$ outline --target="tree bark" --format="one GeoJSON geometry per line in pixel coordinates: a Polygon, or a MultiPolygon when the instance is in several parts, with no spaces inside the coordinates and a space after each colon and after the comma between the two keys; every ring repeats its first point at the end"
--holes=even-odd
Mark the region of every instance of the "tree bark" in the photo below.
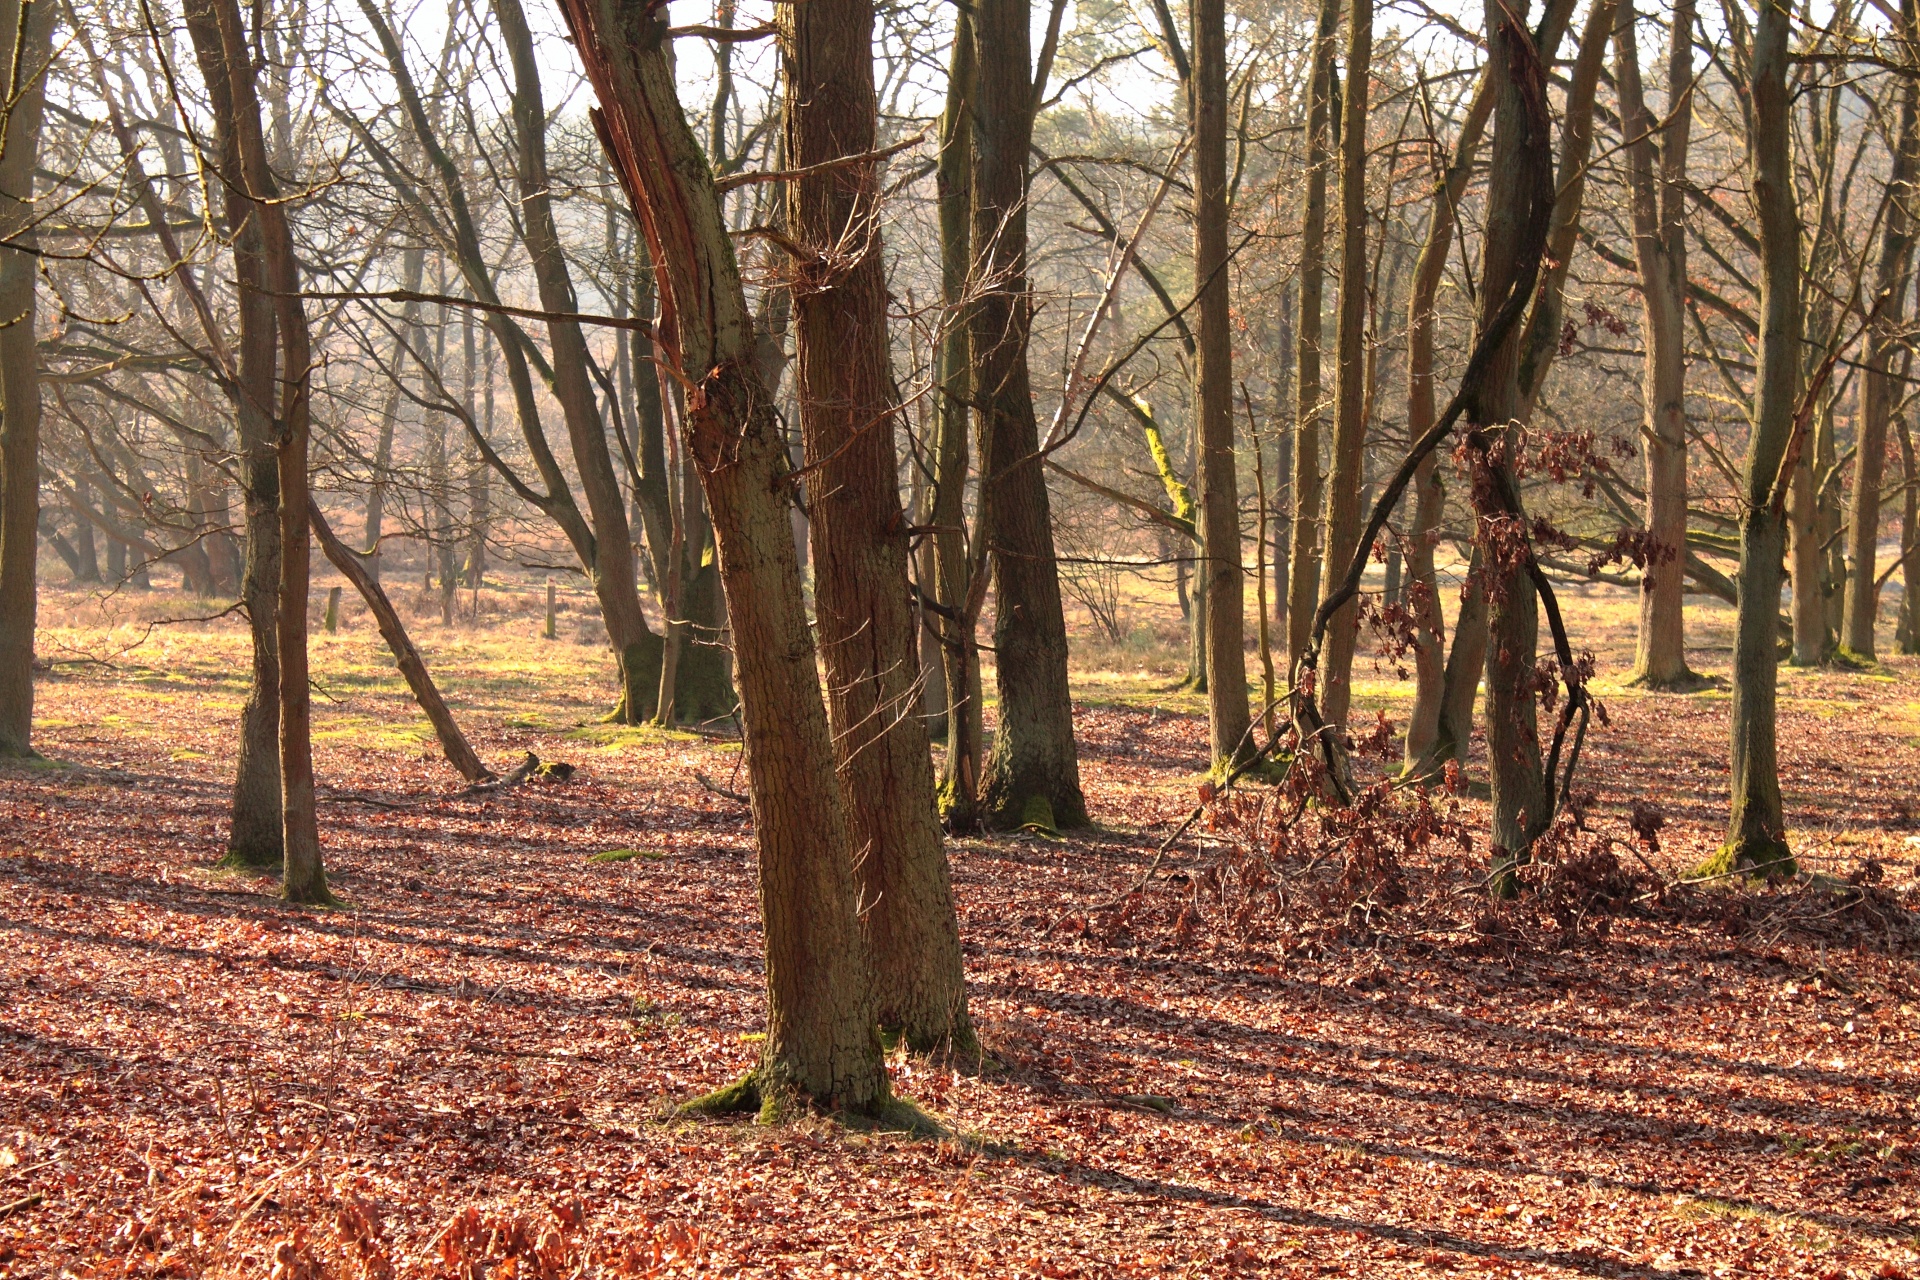
{"type": "Polygon", "coordinates": [[[1747,83],[1742,86],[1748,164],[1761,246],[1762,323],[1754,416],[1742,475],[1741,547],[1731,709],[1731,802],[1727,842],[1711,862],[1715,869],[1757,869],[1771,875],[1792,872],[1777,770],[1776,718],[1777,674],[1776,621],[1785,530],[1777,480],[1793,443],[1794,420],[1803,385],[1800,229],[1790,157],[1791,112],[1788,77],[1791,12],[1784,0],[1761,0],[1752,38],[1747,83]]]}
{"type": "MultiPolygon", "coordinates": [[[[1237,480],[1228,239],[1226,0],[1190,0],[1192,58],[1189,90],[1194,142],[1194,268],[1197,299],[1195,414],[1199,445],[1198,474],[1207,602],[1205,655],[1211,754],[1216,769],[1229,769],[1251,753],[1245,648],[1244,579],[1237,480]]],[[[1356,8],[1367,8],[1370,0],[1356,0],[1356,8]]]]}
{"type": "MultiPolygon", "coordinates": [[[[1887,438],[1896,390],[1890,377],[1890,367],[1903,323],[1914,249],[1911,200],[1916,166],[1917,98],[1914,81],[1901,81],[1899,118],[1888,180],[1888,199],[1875,284],[1875,299],[1886,297],[1868,334],[1853,488],[1849,505],[1848,564],[1842,649],[1856,658],[1872,660],[1875,655],[1874,633],[1878,602],[1876,565],[1887,438]]],[[[1902,0],[1901,35],[1910,42],[1916,30],[1916,0],[1902,0]]]]}
{"type": "Polygon", "coordinates": [[[640,0],[566,0],[564,11],[600,103],[594,119],[647,236],[672,341],[662,355],[689,385],[684,433],[707,494],[732,623],[760,858],[760,893],[766,943],[767,1033],[759,1065],[745,1082],[703,1101],[710,1109],[758,1106],[766,1113],[796,1100],[832,1109],[871,1111],[886,1105],[889,1092],[877,1034],[871,970],[856,912],[851,846],[784,497],[788,461],[781,429],[754,359],[754,333],[708,161],[693,136],[677,99],[664,13],[640,0]]]}
{"type": "MultiPolygon", "coordinates": [[[[1338,360],[1335,427],[1326,501],[1324,563],[1341,568],[1351,560],[1361,523],[1360,494],[1365,459],[1368,305],[1366,171],[1372,44],[1372,0],[1349,0],[1348,52],[1341,161],[1342,261],[1337,342],[1338,360]]],[[[1322,667],[1322,706],[1325,722],[1337,732],[1344,728],[1349,706],[1351,667],[1357,638],[1358,600],[1343,604],[1330,621],[1322,667]]]]}
{"type": "Polygon", "coordinates": [[[37,606],[41,401],[36,326],[36,291],[39,272],[32,201],[44,108],[45,71],[50,58],[55,6],[44,3],[0,6],[0,82],[17,86],[4,117],[4,155],[0,155],[0,296],[0,311],[7,323],[0,331],[0,756],[32,757],[33,659],[37,606]]]}
{"type": "Polygon", "coordinates": [[[1027,166],[1034,110],[1027,0],[981,0],[974,13],[976,83],[973,104],[972,230],[974,255],[989,286],[975,303],[971,318],[981,474],[981,533],[991,549],[996,604],[995,639],[999,718],[991,754],[983,769],[979,799],[988,822],[1007,828],[1034,821],[1048,827],[1085,825],[1087,817],[1075,750],[1065,625],[1028,366],[1032,306],[1027,269],[1027,166]]]}
{"type": "Polygon", "coordinates": [[[1331,120],[1336,87],[1334,67],[1340,0],[1322,0],[1315,36],[1306,140],[1306,178],[1299,273],[1300,285],[1296,368],[1297,410],[1294,428],[1290,573],[1288,601],[1288,668],[1291,678],[1308,646],[1314,614],[1321,594],[1320,529],[1322,489],[1321,458],[1323,308],[1324,304],[1327,173],[1331,156],[1331,120]]]}
{"type": "MultiPolygon", "coordinates": [[[[806,466],[816,467],[810,516],[818,635],[826,672],[828,719],[856,852],[855,865],[876,976],[879,1026],[899,1033],[914,1051],[973,1046],[949,869],[937,815],[927,729],[916,698],[916,627],[909,586],[907,524],[898,493],[897,409],[892,390],[877,162],[842,164],[795,180],[788,188],[788,234],[806,255],[792,263],[797,395],[806,466]]],[[[877,102],[873,85],[872,0],[811,0],[781,11],[787,163],[803,170],[876,150],[877,102]]]]}
{"type": "Polygon", "coordinates": [[[1657,689],[1687,689],[1699,681],[1686,664],[1683,603],[1687,489],[1684,321],[1686,274],[1685,190],[1692,109],[1694,0],[1676,0],[1669,46],[1667,86],[1668,123],[1657,129],[1642,89],[1633,0],[1623,0],[1616,31],[1617,81],[1627,153],[1636,251],[1644,308],[1644,396],[1649,557],[1643,573],[1636,657],[1629,681],[1657,689]],[[1659,173],[1655,175],[1656,133],[1659,173]]]}

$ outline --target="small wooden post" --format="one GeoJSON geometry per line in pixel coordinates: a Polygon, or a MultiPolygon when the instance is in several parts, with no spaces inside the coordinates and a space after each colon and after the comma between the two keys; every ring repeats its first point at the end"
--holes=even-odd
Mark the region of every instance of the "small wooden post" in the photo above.
{"type": "Polygon", "coordinates": [[[342,594],[342,588],[337,585],[329,589],[326,608],[324,616],[324,627],[326,632],[330,634],[337,632],[338,626],[340,601],[342,594]]]}
{"type": "Polygon", "coordinates": [[[549,577],[546,584],[546,606],[544,638],[548,640],[557,639],[556,614],[556,587],[553,579],[549,577]]]}

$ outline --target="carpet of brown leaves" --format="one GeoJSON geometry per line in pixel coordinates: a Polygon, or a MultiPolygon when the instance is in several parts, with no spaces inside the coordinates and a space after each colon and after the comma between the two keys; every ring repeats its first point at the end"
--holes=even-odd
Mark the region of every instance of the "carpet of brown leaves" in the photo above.
{"type": "MultiPolygon", "coordinates": [[[[604,689],[549,680],[462,683],[472,646],[435,645],[434,661],[484,756],[510,762],[524,748],[580,765],[575,781],[468,798],[405,731],[414,716],[366,638],[336,637],[320,661],[324,846],[342,912],[290,910],[263,881],[210,871],[221,850],[240,639],[218,627],[173,636],[173,656],[62,664],[42,683],[43,749],[61,765],[0,770],[0,1276],[498,1276],[781,1274],[1920,1277],[1920,994],[1909,914],[1920,899],[1909,797],[1920,794],[1915,670],[1789,676],[1782,737],[1796,843],[1830,882],[1758,889],[1680,888],[1611,911],[1606,930],[1560,928],[1528,902],[1491,909],[1475,891],[1485,851],[1437,840],[1406,871],[1408,892],[1361,930],[1331,928],[1324,906],[1250,941],[1179,917],[1223,839],[1220,825],[1169,855],[1126,928],[1099,928],[1090,911],[1139,881],[1155,846],[1192,805],[1205,725],[1189,712],[1105,699],[1079,716],[1095,831],[1066,839],[955,840],[952,850],[976,1015],[999,1069],[895,1059],[895,1085],[949,1127],[942,1140],[802,1125],[666,1123],[672,1102],[728,1081],[754,1059],[761,998],[751,836],[745,808],[699,785],[697,771],[724,785],[738,755],[724,740],[582,730],[604,689]]],[[[1709,853],[1724,800],[1725,698],[1617,695],[1588,748],[1589,827],[1613,835],[1641,891],[1709,853]],[[1663,806],[1658,853],[1627,829],[1634,800],[1663,806]]]]}

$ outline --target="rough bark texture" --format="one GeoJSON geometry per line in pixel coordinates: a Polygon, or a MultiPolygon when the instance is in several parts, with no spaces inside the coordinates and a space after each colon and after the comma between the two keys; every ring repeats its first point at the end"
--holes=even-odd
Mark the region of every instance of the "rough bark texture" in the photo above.
{"type": "MultiPolygon", "coordinates": [[[[1367,333],[1370,290],[1367,271],[1366,142],[1372,51],[1372,0],[1349,0],[1349,28],[1341,164],[1342,263],[1337,340],[1338,361],[1335,426],[1326,498],[1324,563],[1329,566],[1328,584],[1351,560],[1360,529],[1367,409],[1367,333]]],[[[1343,604],[1330,621],[1322,664],[1322,710],[1326,722],[1337,730],[1344,726],[1349,708],[1351,667],[1357,638],[1358,600],[1343,604]]]]}
{"type": "Polygon", "coordinates": [[[1324,303],[1327,172],[1331,155],[1331,121],[1335,82],[1334,60],[1340,0],[1322,0],[1316,31],[1307,126],[1307,177],[1301,242],[1299,322],[1297,332],[1297,413],[1294,429],[1290,571],[1288,602],[1288,669],[1291,676],[1306,651],[1320,594],[1321,443],[1323,307],[1324,303]]]}
{"type": "Polygon", "coordinates": [[[4,121],[4,156],[0,156],[0,244],[20,247],[0,252],[0,313],[8,322],[0,331],[0,756],[32,756],[33,677],[32,666],[37,607],[40,396],[35,317],[38,259],[26,250],[34,247],[32,196],[44,102],[44,69],[48,62],[55,12],[52,4],[5,5],[0,21],[0,83],[20,85],[4,121]]]}
{"type": "Polygon", "coordinates": [[[826,1107],[871,1110],[884,1106],[889,1094],[876,1028],[871,971],[856,910],[850,844],[781,480],[788,468],[785,440],[754,358],[754,333],[710,170],[678,104],[663,12],[639,0],[567,0],[564,11],[601,105],[594,118],[648,239],[672,342],[662,354],[690,383],[684,428],[712,513],[733,631],[759,852],[768,1000],[767,1034],[760,1065],[747,1083],[710,1103],[776,1110],[789,1099],[826,1107]]]}
{"type": "Polygon", "coordinates": [[[1747,867],[1783,871],[1791,869],[1777,769],[1776,717],[1777,675],[1776,623],[1785,528],[1776,495],[1778,476],[1789,449],[1803,378],[1800,231],[1790,158],[1790,101],[1787,83],[1791,14],[1783,0],[1762,0],[1753,34],[1748,84],[1741,87],[1746,117],[1747,155],[1762,252],[1762,323],[1754,416],[1743,473],[1739,586],[1731,707],[1731,806],[1727,842],[1714,861],[1728,869],[1747,867]]]}
{"type": "MultiPolygon", "coordinates": [[[[1911,205],[1916,159],[1916,86],[1910,78],[1902,84],[1899,121],[1888,182],[1888,201],[1875,283],[1875,300],[1885,297],[1867,340],[1855,474],[1849,506],[1848,556],[1842,648],[1856,658],[1871,660],[1875,655],[1874,633],[1878,599],[1876,565],[1881,509],[1881,491],[1893,404],[1896,393],[1889,371],[1903,322],[1914,248],[1911,205]]],[[[1906,0],[1901,9],[1903,33],[1910,39],[1915,27],[1915,0],[1906,0]]]]}
{"type": "Polygon", "coordinates": [[[1225,0],[1191,0],[1192,66],[1190,90],[1195,188],[1194,274],[1198,293],[1195,415],[1198,429],[1200,508],[1205,550],[1206,666],[1211,754],[1216,766],[1230,766],[1251,751],[1244,634],[1244,579],[1236,469],[1229,272],[1228,268],[1227,99],[1225,0]]]}
{"type": "MultiPolygon", "coordinates": [[[[818,466],[810,515],[818,633],[827,679],[829,724],[855,848],[854,860],[876,976],[879,1022],[919,1051],[972,1040],[949,871],[936,809],[927,729],[916,701],[915,616],[909,596],[907,522],[897,488],[897,410],[891,387],[877,162],[832,167],[793,182],[788,189],[788,234],[806,253],[792,264],[797,394],[806,465],[818,466]]],[[[781,11],[787,163],[803,169],[875,150],[877,108],[872,72],[872,0],[814,0],[781,11]]]]}
{"type": "Polygon", "coordinates": [[[1686,278],[1685,185],[1691,121],[1693,1],[1677,0],[1669,46],[1666,125],[1659,129],[1644,100],[1636,39],[1636,17],[1631,0],[1623,0],[1616,29],[1617,81],[1627,152],[1636,253],[1644,306],[1643,337],[1645,356],[1642,381],[1645,422],[1647,500],[1645,522],[1653,548],[1643,575],[1636,659],[1630,680],[1657,689],[1684,689],[1698,683],[1685,658],[1683,601],[1687,490],[1684,321],[1686,278]]]}
{"type": "Polygon", "coordinates": [[[1027,270],[1027,159],[1031,144],[1033,102],[1027,0],[983,0],[974,11],[976,89],[973,105],[973,251],[988,286],[973,308],[974,397],[979,417],[982,529],[992,549],[999,718],[991,754],[983,770],[980,801],[988,821],[1000,827],[1035,822],[1050,826],[1079,826],[1087,821],[1074,743],[1065,626],[1051,528],[1050,502],[1039,458],[1037,425],[1029,383],[1028,352],[1032,307],[1027,270]]]}

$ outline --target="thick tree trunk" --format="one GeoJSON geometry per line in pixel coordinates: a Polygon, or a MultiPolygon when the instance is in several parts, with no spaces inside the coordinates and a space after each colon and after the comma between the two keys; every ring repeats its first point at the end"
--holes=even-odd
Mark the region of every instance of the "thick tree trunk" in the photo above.
{"type": "Polygon", "coordinates": [[[1791,108],[1787,83],[1791,13],[1784,0],[1761,0],[1753,35],[1745,97],[1748,160],[1762,254],[1762,318],[1755,409],[1743,474],[1739,592],[1731,706],[1731,806],[1727,841],[1712,863],[1716,869],[1756,868],[1775,875],[1792,870],[1777,770],[1776,718],[1777,672],[1776,626],[1784,532],[1778,477],[1790,447],[1803,383],[1800,227],[1790,158],[1791,108]]]}
{"type": "Polygon", "coordinates": [[[705,1101],[711,1108],[753,1106],[775,1112],[788,1099],[868,1112],[885,1105],[889,1094],[876,1028],[872,975],[855,906],[851,846],[784,497],[787,450],[769,395],[755,365],[753,328],[709,167],[678,104],[664,13],[640,0],[567,0],[563,10],[602,107],[594,117],[647,235],[674,344],[663,355],[691,384],[685,434],[708,496],[733,631],[758,843],[768,999],[767,1034],[759,1067],[744,1083],[705,1101]]]}
{"type": "Polygon", "coordinates": [[[1321,591],[1320,530],[1322,487],[1321,459],[1323,310],[1324,304],[1327,173],[1330,162],[1339,0],[1322,0],[1315,37],[1306,141],[1307,171],[1299,272],[1300,283],[1296,370],[1297,412],[1294,426],[1290,574],[1288,601],[1288,671],[1291,678],[1307,648],[1321,591]]]}
{"type": "MultiPolygon", "coordinates": [[[[1194,267],[1198,317],[1195,413],[1199,447],[1198,479],[1205,560],[1204,590],[1207,598],[1206,665],[1211,754],[1216,768],[1229,768],[1251,752],[1244,632],[1244,578],[1237,479],[1228,243],[1226,0],[1190,0],[1192,59],[1190,102],[1194,139],[1195,216],[1194,267]]],[[[1356,0],[1357,7],[1365,8],[1370,0],[1356,0]]]]}
{"type": "MultiPolygon", "coordinates": [[[[916,626],[909,590],[907,524],[897,488],[897,406],[893,400],[877,164],[845,164],[799,179],[788,188],[788,235],[810,255],[795,262],[796,388],[806,465],[817,468],[811,516],[818,635],[827,677],[829,724],[856,852],[855,866],[876,976],[879,1022],[917,1050],[973,1045],[949,870],[937,813],[927,730],[916,701],[916,626]]],[[[804,170],[876,149],[877,104],[872,76],[872,0],[814,0],[782,11],[787,163],[804,170]]]]}
{"type": "Polygon", "coordinates": [[[0,82],[19,86],[5,113],[0,173],[0,243],[10,247],[0,254],[0,314],[7,322],[0,330],[0,756],[32,756],[33,656],[37,606],[41,402],[35,317],[39,259],[30,252],[36,245],[32,199],[44,106],[44,86],[55,14],[52,4],[18,4],[0,7],[0,67],[9,72],[0,82]]]}
{"type": "Polygon", "coordinates": [[[1667,123],[1658,130],[1642,89],[1633,0],[1624,0],[1616,28],[1617,78],[1627,150],[1637,260],[1644,306],[1644,400],[1647,486],[1646,530],[1653,546],[1643,575],[1637,648],[1631,681],[1657,689],[1685,689],[1698,683],[1685,658],[1683,601],[1687,490],[1684,321],[1686,274],[1685,188],[1692,108],[1694,0],[1676,0],[1669,46],[1667,123]],[[1654,174],[1656,141],[1660,173],[1654,174]]]}
{"type": "MultiPolygon", "coordinates": [[[[1365,459],[1367,358],[1366,339],[1370,293],[1367,268],[1366,160],[1372,44],[1372,0],[1349,0],[1349,29],[1341,165],[1342,259],[1337,345],[1338,359],[1335,426],[1326,502],[1325,557],[1330,579],[1352,559],[1362,520],[1360,501],[1365,459]]],[[[1326,723],[1338,732],[1345,724],[1349,707],[1351,668],[1357,637],[1358,600],[1343,604],[1330,621],[1322,664],[1322,711],[1326,723]]]]}
{"type": "Polygon", "coordinates": [[[979,413],[982,533],[991,549],[996,606],[995,637],[999,722],[981,782],[980,801],[987,819],[998,826],[1080,826],[1087,822],[1074,743],[1066,635],[1051,527],[1050,502],[1038,452],[1038,432],[1029,381],[1028,354],[1032,307],[1027,270],[1027,167],[1034,107],[1027,0],[985,0],[975,6],[974,160],[972,178],[974,256],[991,287],[976,302],[971,317],[975,402],[979,413]]]}
{"type": "MultiPolygon", "coordinates": [[[[1917,156],[1917,97],[1914,82],[1902,82],[1899,122],[1888,180],[1889,193],[1875,286],[1875,300],[1886,298],[1868,335],[1853,488],[1849,505],[1848,558],[1842,649],[1857,658],[1871,660],[1875,655],[1874,632],[1878,601],[1876,565],[1887,435],[1896,391],[1889,374],[1903,321],[1914,250],[1911,203],[1917,156]]],[[[1904,0],[1902,7],[1903,35],[1910,41],[1916,27],[1916,0],[1904,0]]]]}

